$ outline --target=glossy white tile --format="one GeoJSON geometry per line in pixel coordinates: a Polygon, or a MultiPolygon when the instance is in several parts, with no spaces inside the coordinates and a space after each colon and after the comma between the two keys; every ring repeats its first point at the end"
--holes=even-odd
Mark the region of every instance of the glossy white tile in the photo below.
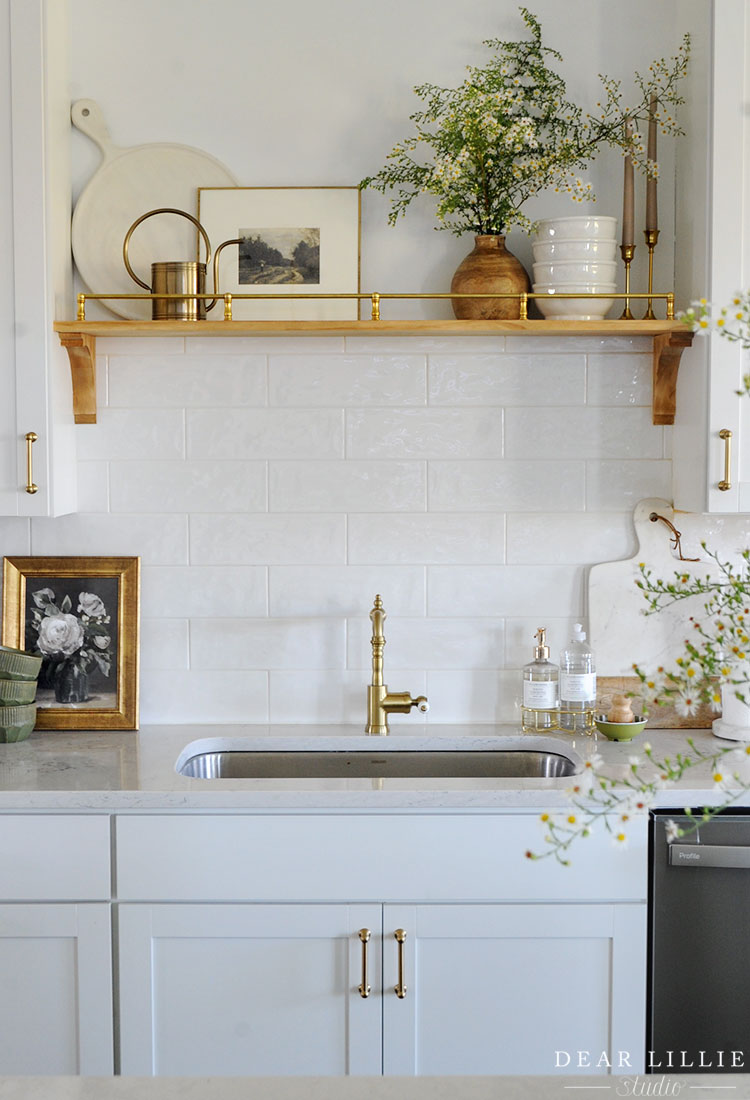
{"type": "Polygon", "coordinates": [[[203,566],[194,564],[189,566],[144,566],[142,570],[142,615],[149,618],[173,618],[254,617],[267,615],[267,569],[263,566],[229,566],[221,565],[203,566]]]}
{"type": "Polygon", "coordinates": [[[143,669],[141,680],[141,723],[207,724],[233,723],[264,723],[268,721],[268,673],[249,670],[238,671],[174,670],[167,676],[160,670],[143,669]]]}
{"type": "Polygon", "coordinates": [[[541,356],[502,354],[469,355],[454,353],[430,355],[428,370],[428,392],[430,405],[492,405],[496,406],[519,405],[568,405],[583,404],[585,399],[585,355],[547,354],[541,356]]]}
{"type": "Polygon", "coordinates": [[[78,486],[78,511],[98,513],[109,511],[109,464],[104,461],[81,461],[77,463],[78,486]]]}
{"type": "Polygon", "coordinates": [[[650,497],[671,498],[672,463],[665,460],[634,460],[614,461],[608,460],[593,460],[586,463],[586,509],[593,512],[623,510],[631,513],[638,501],[650,497]]]}
{"type": "Polygon", "coordinates": [[[384,512],[416,510],[423,511],[425,507],[425,464],[417,461],[368,461],[348,460],[335,462],[317,461],[271,461],[269,471],[269,507],[272,512],[315,512],[333,510],[337,511],[384,512]]]}
{"type": "Polygon", "coordinates": [[[662,428],[652,424],[650,408],[601,408],[593,407],[564,409],[526,408],[507,408],[505,414],[506,436],[506,457],[514,459],[549,459],[596,458],[601,459],[627,458],[659,459],[662,453],[662,428]]]}
{"type": "Polygon", "coordinates": [[[344,619],[285,618],[245,619],[212,618],[192,621],[190,629],[191,647],[191,667],[211,669],[344,669],[346,662],[346,624],[344,619]]]}
{"type": "Polygon", "coordinates": [[[405,615],[421,615],[425,613],[425,569],[419,566],[361,566],[351,565],[344,567],[314,565],[309,567],[291,566],[271,566],[269,570],[269,611],[272,616],[339,616],[368,618],[376,594],[381,594],[387,613],[405,615]]]}
{"type": "Polygon", "coordinates": [[[584,568],[565,565],[509,565],[505,566],[475,566],[469,569],[455,566],[429,566],[427,570],[428,614],[437,617],[444,616],[453,617],[482,616],[499,617],[528,614],[558,616],[568,615],[583,606],[584,584],[584,568]]]}
{"type": "Polygon", "coordinates": [[[271,513],[229,515],[209,514],[195,514],[190,516],[190,561],[199,564],[248,564],[345,563],[345,519],[343,515],[314,514],[310,515],[271,513]]]}
{"type": "Polygon", "coordinates": [[[592,563],[629,557],[637,549],[631,515],[614,512],[579,513],[559,515],[512,514],[507,517],[507,563],[512,564],[558,563],[563,564],[592,563]]]}
{"type": "Polygon", "coordinates": [[[480,513],[443,514],[434,513],[396,513],[385,516],[354,514],[348,515],[348,561],[352,564],[382,563],[387,564],[472,564],[501,563],[505,558],[505,516],[494,512],[480,513]]]}
{"type": "Polygon", "coordinates": [[[96,424],[79,426],[76,430],[78,459],[82,461],[128,459],[133,458],[154,460],[184,458],[185,452],[184,413],[179,409],[118,409],[106,408],[98,411],[96,424]]]}
{"type": "Polygon", "coordinates": [[[347,406],[369,404],[381,406],[424,405],[426,400],[426,360],[424,356],[410,354],[334,355],[316,354],[303,357],[299,355],[273,355],[268,358],[270,405],[289,406],[347,406]]]}
{"type": "MultiPolygon", "coordinates": [[[[366,704],[368,676],[360,671],[273,671],[269,672],[270,704],[270,722],[275,723],[289,723],[310,724],[320,722],[361,725],[363,734],[367,718],[366,704]]],[[[425,694],[426,676],[412,671],[393,670],[389,675],[393,690],[410,690],[413,695],[425,694]]],[[[408,727],[424,725],[424,716],[413,711],[410,715],[394,715],[389,720],[392,731],[396,733],[401,725],[408,727]]]]}
{"type": "MultiPolygon", "coordinates": [[[[452,669],[499,668],[504,664],[504,620],[487,618],[439,618],[431,617],[405,618],[388,614],[384,632],[387,639],[385,653],[388,670],[391,664],[402,669],[452,669]]],[[[359,617],[348,621],[347,642],[347,667],[370,670],[372,652],[371,643],[372,629],[369,620],[359,617]]]]}
{"type": "Polygon", "coordinates": [[[481,409],[350,409],[346,415],[346,455],[352,459],[385,458],[391,459],[406,458],[428,459],[449,458],[474,459],[501,458],[503,453],[503,414],[501,409],[489,406],[481,409]]]}
{"type": "Polygon", "coordinates": [[[587,404],[599,406],[650,406],[652,399],[652,377],[653,367],[651,354],[607,354],[597,353],[587,356],[587,404]]]}
{"type": "Polygon", "coordinates": [[[114,462],[110,464],[111,508],[112,512],[257,512],[266,510],[267,466],[263,461],[190,461],[114,462]]]}
{"type": "Polygon", "coordinates": [[[343,457],[343,411],[334,409],[229,409],[187,409],[187,457],[194,458],[237,459],[330,459],[343,457]]]}
{"type": "Polygon", "coordinates": [[[263,355],[234,355],[189,355],[166,357],[157,355],[127,358],[113,357],[109,364],[109,405],[114,406],[147,408],[160,407],[217,407],[254,406],[267,404],[266,359],[263,355]]]}
{"type": "Polygon", "coordinates": [[[430,701],[429,724],[446,723],[504,723],[520,725],[520,710],[521,682],[519,672],[513,671],[475,669],[477,670],[429,671],[427,677],[427,694],[430,701]]]}
{"type": "Polygon", "coordinates": [[[139,663],[143,669],[170,671],[189,668],[189,643],[187,619],[153,618],[141,618],[139,663]]]}
{"type": "Polygon", "coordinates": [[[36,555],[103,556],[140,556],[145,564],[187,564],[188,558],[187,515],[118,515],[89,513],[68,515],[55,518],[33,518],[31,535],[32,553],[36,555]]]}
{"type": "Polygon", "coordinates": [[[428,463],[428,510],[438,512],[485,511],[501,511],[560,512],[583,509],[585,504],[585,463],[574,459],[559,461],[546,460],[516,461],[506,459],[498,461],[432,461],[428,463]]]}

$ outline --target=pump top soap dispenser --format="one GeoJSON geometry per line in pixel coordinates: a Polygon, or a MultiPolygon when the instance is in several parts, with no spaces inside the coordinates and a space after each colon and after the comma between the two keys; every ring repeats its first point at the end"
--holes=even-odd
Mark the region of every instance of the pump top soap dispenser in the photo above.
{"type": "Polygon", "coordinates": [[[535,635],[539,642],[534,648],[534,659],[523,667],[523,687],[522,730],[533,730],[558,728],[559,706],[559,667],[549,660],[550,649],[546,642],[546,628],[540,626],[535,635]]]}

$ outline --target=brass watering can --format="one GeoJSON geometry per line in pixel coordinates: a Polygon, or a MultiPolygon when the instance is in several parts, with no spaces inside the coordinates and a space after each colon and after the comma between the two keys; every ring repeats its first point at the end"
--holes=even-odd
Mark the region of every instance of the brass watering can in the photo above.
{"type": "MultiPolygon", "coordinates": [[[[187,212],[174,208],[158,208],[143,214],[130,226],[123,243],[123,257],[125,266],[131,278],[148,292],[157,296],[152,299],[152,320],[203,320],[216,303],[217,296],[207,303],[206,295],[206,270],[211,261],[211,246],[207,233],[198,220],[187,212]],[[206,250],[206,261],[158,261],[151,264],[151,286],[136,275],[129,261],[129,244],[134,230],[145,220],[156,214],[178,214],[193,223],[203,238],[206,250]],[[158,297],[171,294],[186,296],[179,298],[158,297]]],[[[223,242],[216,251],[214,258],[214,294],[218,294],[218,263],[221,250],[227,245],[241,243],[240,238],[223,242]]]]}

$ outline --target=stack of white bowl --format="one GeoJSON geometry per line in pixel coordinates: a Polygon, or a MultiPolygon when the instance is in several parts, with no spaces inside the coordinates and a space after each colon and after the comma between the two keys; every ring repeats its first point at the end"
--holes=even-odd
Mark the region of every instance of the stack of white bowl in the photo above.
{"type": "MultiPolygon", "coordinates": [[[[604,294],[616,291],[616,238],[617,218],[588,215],[540,220],[533,243],[533,292],[543,294],[604,294]]],[[[600,320],[607,314],[613,303],[612,298],[559,298],[536,298],[538,307],[545,318],[560,320],[600,320]]]]}

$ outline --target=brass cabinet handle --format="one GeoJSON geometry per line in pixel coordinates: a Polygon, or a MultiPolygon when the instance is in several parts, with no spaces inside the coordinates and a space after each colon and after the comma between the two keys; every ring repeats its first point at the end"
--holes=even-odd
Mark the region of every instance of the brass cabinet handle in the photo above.
{"type": "Polygon", "coordinates": [[[719,431],[719,438],[723,440],[725,449],[724,454],[724,478],[718,484],[719,491],[727,491],[731,489],[731,447],[732,431],[726,428],[719,431]]]}
{"type": "Polygon", "coordinates": [[[403,999],[406,995],[407,990],[404,981],[404,942],[407,936],[405,929],[397,929],[394,934],[398,945],[398,983],[395,987],[394,990],[398,998],[403,999]]]}
{"type": "Polygon", "coordinates": [[[367,998],[370,994],[371,988],[368,983],[367,958],[367,945],[371,937],[370,929],[363,928],[358,931],[359,938],[362,943],[362,981],[358,988],[358,992],[362,998],[367,998]]]}
{"type": "Polygon", "coordinates": [[[25,490],[28,494],[35,494],[38,490],[38,486],[33,482],[32,459],[32,447],[38,438],[37,433],[32,431],[25,434],[26,444],[27,474],[27,482],[25,490]]]}

